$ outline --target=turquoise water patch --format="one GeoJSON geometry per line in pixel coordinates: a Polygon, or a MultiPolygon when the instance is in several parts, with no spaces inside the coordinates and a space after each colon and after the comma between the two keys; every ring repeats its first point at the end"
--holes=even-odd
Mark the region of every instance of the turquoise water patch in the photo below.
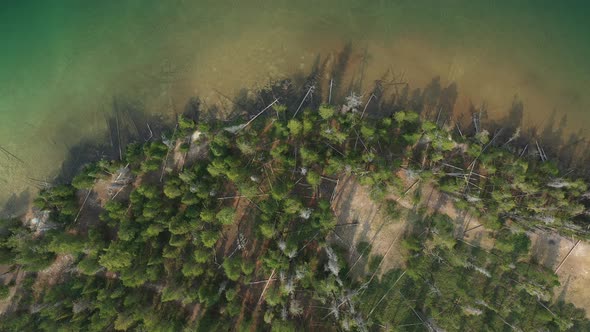
{"type": "Polygon", "coordinates": [[[568,117],[568,126],[574,131],[586,128],[590,120],[587,110],[590,103],[585,91],[590,84],[590,26],[585,17],[590,5],[582,1],[351,1],[108,1],[86,2],[64,0],[59,2],[21,1],[4,1],[0,7],[0,146],[21,159],[22,163],[0,152],[0,202],[30,187],[29,178],[52,178],[70,147],[84,138],[104,139],[104,112],[111,110],[114,97],[138,101],[148,113],[169,113],[183,106],[189,96],[198,95],[214,99],[213,90],[231,96],[241,87],[262,83],[270,77],[288,75],[296,71],[309,69],[317,55],[326,56],[350,42],[358,53],[368,52],[370,72],[377,74],[391,68],[404,72],[410,82],[418,86],[439,75],[445,84],[455,80],[464,99],[484,100],[502,112],[516,94],[524,101],[528,123],[540,125],[553,110],[568,117]]]}

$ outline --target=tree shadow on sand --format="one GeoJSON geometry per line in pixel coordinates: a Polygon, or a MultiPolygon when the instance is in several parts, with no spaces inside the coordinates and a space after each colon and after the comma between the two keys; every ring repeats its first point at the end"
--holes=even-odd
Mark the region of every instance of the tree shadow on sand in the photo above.
{"type": "MultiPolygon", "coordinates": [[[[172,120],[160,115],[152,115],[145,112],[141,103],[120,96],[113,98],[111,111],[104,116],[107,129],[102,138],[93,140],[85,139],[80,140],[76,145],[70,147],[66,158],[63,162],[55,182],[60,183],[69,182],[86,164],[103,159],[112,160],[120,160],[125,154],[127,145],[134,142],[143,142],[153,139],[159,139],[163,133],[173,130],[172,120]]],[[[198,117],[199,101],[189,100],[184,111],[190,115],[198,117]]]]}
{"type": "Polygon", "coordinates": [[[28,191],[24,191],[19,194],[13,193],[0,210],[0,218],[14,218],[19,216],[25,213],[31,199],[31,193],[28,191]]]}
{"type": "MultiPolygon", "coordinates": [[[[555,162],[571,176],[589,177],[590,171],[586,166],[590,159],[590,142],[579,133],[564,136],[568,118],[564,117],[557,121],[557,111],[546,121],[544,128],[522,128],[524,115],[526,111],[524,103],[515,98],[503,117],[489,119],[484,105],[479,107],[472,106],[469,113],[459,113],[454,108],[461,89],[455,83],[443,84],[441,77],[434,77],[425,87],[412,89],[404,80],[402,76],[389,69],[373,82],[369,82],[365,74],[366,59],[371,54],[366,50],[356,51],[350,43],[337,52],[323,56],[318,53],[311,71],[294,73],[291,79],[283,79],[270,82],[260,91],[243,90],[232,99],[226,98],[231,105],[224,123],[243,123],[277,99],[288,108],[284,118],[290,118],[298,109],[313,108],[328,100],[328,94],[333,105],[341,104],[353,91],[359,96],[364,90],[362,110],[366,116],[374,118],[388,116],[401,110],[411,109],[441,126],[448,126],[452,132],[462,131],[462,135],[473,135],[477,130],[485,129],[499,136],[493,144],[533,160],[539,160],[539,153],[535,147],[537,141],[550,160],[555,162]],[[474,124],[473,115],[479,118],[479,128],[474,124]],[[519,127],[520,135],[512,140],[519,127]],[[349,82],[343,81],[350,76],[349,82]]],[[[111,109],[105,116],[107,130],[102,138],[95,140],[83,139],[71,147],[56,179],[58,183],[68,182],[85,164],[104,158],[114,160],[121,158],[127,145],[132,142],[159,138],[162,134],[173,130],[173,121],[168,117],[146,114],[141,102],[121,96],[114,96],[111,109]]],[[[197,97],[188,100],[182,111],[184,115],[194,120],[209,120],[219,114],[217,105],[203,105],[197,97]]],[[[272,111],[261,116],[275,116],[272,111]]]]}

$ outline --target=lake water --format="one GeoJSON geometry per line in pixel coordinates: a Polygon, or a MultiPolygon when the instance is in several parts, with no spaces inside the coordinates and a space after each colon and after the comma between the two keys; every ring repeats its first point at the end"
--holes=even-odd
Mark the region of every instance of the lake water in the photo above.
{"type": "Polygon", "coordinates": [[[552,112],[567,117],[566,130],[573,132],[588,129],[590,97],[587,91],[590,86],[590,4],[586,1],[462,1],[370,0],[284,1],[184,1],[180,0],[158,1],[21,1],[3,0],[0,5],[0,147],[20,158],[22,163],[0,150],[0,202],[28,188],[31,178],[44,179],[55,174],[70,147],[84,138],[99,138],[104,134],[104,112],[111,109],[115,97],[140,102],[147,112],[169,113],[182,107],[190,96],[199,95],[209,104],[233,95],[241,88],[264,84],[268,79],[310,69],[317,56],[325,58],[338,53],[350,41],[354,57],[364,57],[366,83],[388,70],[401,74],[414,87],[424,86],[435,76],[440,76],[442,84],[457,82],[459,92],[458,107],[485,102],[491,112],[505,112],[516,96],[525,103],[525,124],[543,126],[552,112]]]}

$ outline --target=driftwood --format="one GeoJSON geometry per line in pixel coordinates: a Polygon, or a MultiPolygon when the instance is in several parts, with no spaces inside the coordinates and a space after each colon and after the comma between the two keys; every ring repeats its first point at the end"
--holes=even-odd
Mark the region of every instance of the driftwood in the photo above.
{"type": "Polygon", "coordinates": [[[271,107],[276,103],[278,102],[278,98],[277,98],[270,104],[257,114],[251,119],[246,123],[239,128],[239,129],[235,131],[236,134],[240,131],[246,127],[258,117],[271,107]]]}
{"type": "Polygon", "coordinates": [[[381,298],[370,311],[367,316],[367,318],[371,316],[371,315],[375,309],[383,300],[393,288],[405,274],[406,272],[406,270],[404,270],[404,271],[393,284],[385,293],[381,298]]]}
{"type": "Polygon", "coordinates": [[[328,143],[326,142],[324,142],[326,145],[339,154],[344,157],[345,157],[345,155],[334,147],[328,143]]]}
{"type": "Polygon", "coordinates": [[[112,200],[116,198],[120,192],[121,192],[125,189],[127,185],[123,185],[110,199],[112,200]]]}
{"type": "Polygon", "coordinates": [[[536,146],[539,153],[540,157],[543,162],[547,161],[548,159],[543,148],[539,145],[538,141],[535,141],[536,146]]]}
{"type": "MultiPolygon", "coordinates": [[[[164,175],[168,159],[171,148],[172,147],[168,146],[167,152],[165,157],[163,161],[162,170],[161,175],[159,181],[162,182],[164,175]]],[[[172,137],[174,137],[176,133],[178,127],[178,123],[175,127],[172,137]]],[[[175,144],[173,143],[175,142],[171,142],[171,145],[175,144]]]]}
{"type": "Polygon", "coordinates": [[[146,142],[150,140],[154,135],[153,136],[153,132],[149,124],[150,123],[146,123],[148,130],[150,134],[150,135],[146,140],[146,142]]]}
{"type": "Polygon", "coordinates": [[[312,237],[313,238],[306,242],[305,245],[300,249],[299,249],[298,253],[304,250],[310,243],[314,241],[319,234],[319,232],[318,232],[312,237]]]}
{"type": "Polygon", "coordinates": [[[259,299],[257,303],[260,304],[262,302],[263,298],[263,297],[268,286],[271,281],[274,280],[273,278],[275,271],[274,269],[273,269],[270,276],[265,285],[259,299]]]}
{"type": "Polygon", "coordinates": [[[82,205],[77,214],[74,220],[75,223],[78,219],[92,191],[92,188],[91,188],[87,190],[89,191],[88,192],[84,200],[82,205]]]}
{"type": "Polygon", "coordinates": [[[1,151],[8,156],[20,162],[20,163],[25,164],[25,162],[21,159],[19,158],[15,155],[4,148],[0,146],[0,151],[1,151]]]}
{"type": "Polygon", "coordinates": [[[479,133],[480,131],[481,112],[482,111],[480,111],[476,114],[478,115],[474,114],[473,113],[472,118],[473,122],[476,133],[479,133]]]}
{"type": "Polygon", "coordinates": [[[119,125],[118,111],[115,111],[116,128],[117,134],[118,144],[118,148],[120,160],[122,160],[122,156],[121,139],[119,125]]]}
{"type": "Polygon", "coordinates": [[[479,225],[475,226],[469,229],[465,230],[463,234],[464,234],[470,231],[474,230],[483,226],[484,225],[479,225]]]}
{"type": "Polygon", "coordinates": [[[464,136],[460,128],[458,123],[454,123],[456,124],[456,128],[457,128],[459,133],[462,138],[464,138],[464,136]]]}
{"type": "Polygon", "coordinates": [[[430,331],[437,331],[424,320],[416,311],[413,306],[410,305],[404,295],[398,289],[398,292],[403,299],[407,307],[411,309],[413,313],[417,316],[424,326],[430,331]]]}
{"type": "Polygon", "coordinates": [[[329,95],[328,104],[332,103],[331,102],[332,95],[333,79],[330,80],[329,95]]]}
{"type": "Polygon", "coordinates": [[[370,102],[375,96],[376,95],[372,94],[371,95],[366,104],[365,105],[365,106],[360,117],[360,120],[362,120],[364,116],[366,110],[370,102]]]}
{"type": "MultiPolygon", "coordinates": [[[[500,128],[494,135],[488,144],[486,144],[479,154],[476,157],[468,167],[470,169],[468,174],[465,178],[466,185],[465,190],[467,190],[470,183],[473,185],[470,180],[473,173],[475,167],[480,156],[486,151],[489,146],[491,146],[496,139],[502,132],[504,128],[500,128]]],[[[478,189],[482,189],[480,187],[476,186],[478,189]]]]}
{"type": "Polygon", "coordinates": [[[295,117],[298,113],[303,104],[307,98],[309,94],[310,94],[314,87],[313,85],[312,85],[307,92],[300,104],[293,116],[292,118],[296,118],[295,117]]]}
{"type": "MultiPolygon", "coordinates": [[[[231,196],[223,197],[216,198],[219,200],[223,200],[239,198],[246,198],[249,196],[243,195],[239,195],[235,196],[231,196]]],[[[270,194],[259,194],[257,195],[252,195],[252,197],[268,196],[270,194]]]]}
{"type": "MultiPolygon", "coordinates": [[[[380,269],[382,265],[393,246],[397,241],[401,233],[402,232],[400,232],[391,243],[386,252],[381,259],[380,262],[371,276],[371,277],[367,282],[362,285],[364,285],[368,286],[372,281],[380,269]]],[[[361,296],[362,295],[367,288],[366,288],[361,292],[361,296]]]]}
{"type": "Polygon", "coordinates": [[[251,282],[248,284],[252,285],[268,282],[278,280],[275,278],[271,279],[263,280],[251,282]]]}
{"type": "Polygon", "coordinates": [[[442,111],[442,107],[439,107],[439,109],[436,120],[435,125],[436,123],[437,127],[440,119],[440,116],[442,111]]]}
{"type": "Polygon", "coordinates": [[[519,155],[518,157],[520,158],[524,155],[528,148],[529,144],[526,144],[522,151],[519,155]]]}
{"type": "Polygon", "coordinates": [[[419,179],[415,181],[408,189],[403,192],[401,196],[405,196],[413,187],[421,181],[421,179],[419,179]]]}
{"type": "Polygon", "coordinates": [[[330,203],[332,204],[337,195],[337,191],[340,179],[338,179],[334,188],[330,199],[330,203]]]}
{"type": "Polygon", "coordinates": [[[568,253],[560,263],[555,270],[555,273],[557,273],[562,266],[570,255],[571,255],[578,245],[580,244],[581,240],[578,240],[574,246],[572,247],[568,253]]]}
{"type": "Polygon", "coordinates": [[[355,143],[355,151],[356,149],[356,145],[357,145],[356,143],[360,140],[360,141],[364,148],[366,152],[370,152],[369,151],[367,147],[362,139],[363,138],[360,138],[360,134],[358,132],[354,127],[353,129],[355,132],[357,136],[357,141],[355,143]]]}
{"type": "Polygon", "coordinates": [[[358,222],[352,222],[350,223],[338,224],[334,227],[350,226],[355,226],[361,224],[358,222]]]}

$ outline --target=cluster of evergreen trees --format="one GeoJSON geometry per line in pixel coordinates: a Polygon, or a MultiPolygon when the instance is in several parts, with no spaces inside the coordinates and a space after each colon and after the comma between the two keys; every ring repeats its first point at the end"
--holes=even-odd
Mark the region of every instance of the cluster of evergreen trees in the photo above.
{"type": "Polygon", "coordinates": [[[359,298],[361,309],[376,324],[402,330],[417,331],[440,328],[449,331],[499,331],[506,330],[529,331],[547,330],[552,331],[582,331],[590,328],[590,324],[585,318],[585,312],[563,302],[552,303],[553,289],[559,283],[555,274],[546,268],[527,260],[530,242],[525,233],[512,234],[508,230],[497,233],[497,245],[490,251],[458,241],[453,234],[453,221],[445,215],[436,214],[432,216],[421,216],[416,222],[417,229],[426,230],[408,237],[402,242],[409,254],[405,270],[393,270],[387,273],[377,282],[371,283],[359,298]]]}
{"type": "MultiPolygon", "coordinates": [[[[549,301],[557,276],[528,260],[529,239],[521,230],[543,225],[585,237],[584,225],[572,221],[586,209],[580,199],[586,188],[584,182],[562,179],[552,163],[517,157],[481,131],[469,138],[453,137],[450,131],[409,111],[397,111],[390,117],[373,118],[365,116],[362,104],[353,95],[341,108],[325,104],[295,112],[278,100],[266,114],[247,126],[226,130],[223,122],[199,123],[181,116],[174,132],[162,139],[128,146],[123,161],[100,161],[85,168],[71,183],[42,191],[35,205],[50,214],[55,229],[36,233],[17,222],[5,223],[1,234],[0,253],[3,263],[29,271],[14,300],[16,308],[1,319],[0,329],[13,331],[42,330],[100,331],[104,330],[191,331],[268,329],[282,331],[311,328],[310,324],[321,324],[318,329],[423,331],[438,327],[450,330],[550,329],[575,331],[589,328],[582,312],[569,305],[549,301]],[[404,241],[408,267],[375,277],[379,264],[369,264],[370,280],[351,279],[344,254],[349,248],[337,248],[326,240],[337,224],[331,203],[335,180],[349,174],[371,189],[371,198],[382,202],[389,192],[403,193],[403,183],[395,174],[403,168],[417,175],[420,181],[431,181],[457,197],[457,205],[468,208],[496,230],[496,246],[490,253],[468,246],[454,238],[454,223],[444,216],[422,216],[404,241]],[[88,230],[78,227],[79,202],[75,192],[91,190],[97,181],[111,182],[129,169],[134,177],[130,192],[104,202],[99,220],[90,220],[88,230]],[[32,287],[37,272],[47,267],[60,255],[72,255],[76,266],[64,272],[57,285],[33,293],[32,287]],[[195,129],[208,144],[209,156],[175,167],[170,166],[171,155],[188,152],[195,129]],[[178,151],[173,151],[177,140],[182,143],[178,151]]],[[[389,218],[399,218],[399,206],[388,202],[386,209],[389,218]]],[[[370,243],[356,249],[370,252],[370,243]]]]}

